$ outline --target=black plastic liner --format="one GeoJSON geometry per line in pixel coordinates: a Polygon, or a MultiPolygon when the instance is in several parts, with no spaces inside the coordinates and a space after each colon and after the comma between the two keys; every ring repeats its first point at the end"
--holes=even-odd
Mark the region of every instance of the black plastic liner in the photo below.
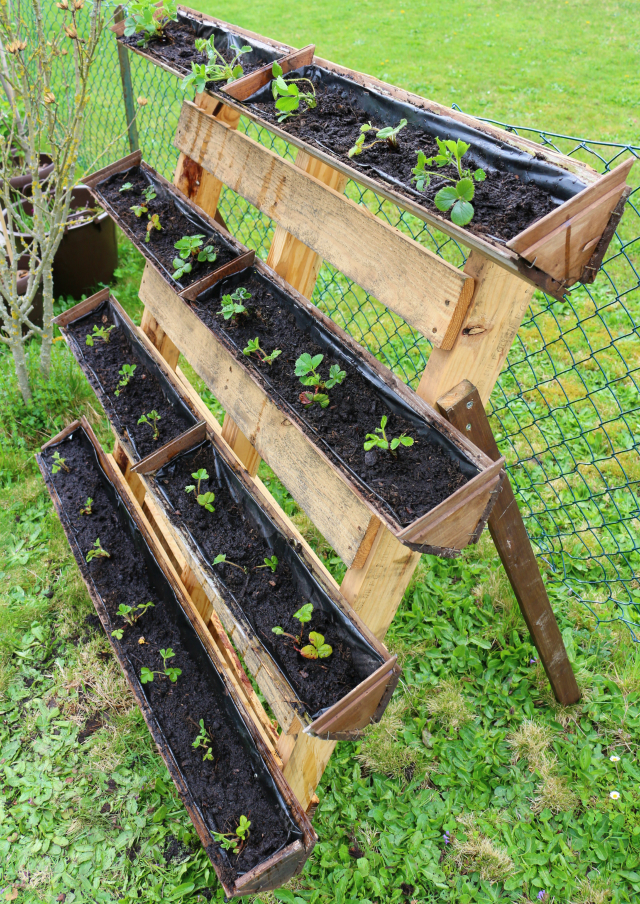
{"type": "MultiPolygon", "coordinates": [[[[217,486],[225,485],[245,517],[260,533],[279,560],[287,564],[303,594],[315,608],[325,613],[330,623],[338,628],[346,639],[351,650],[353,665],[361,682],[383,664],[384,659],[364,638],[317,581],[290,541],[285,537],[260,504],[251,494],[209,441],[205,441],[177,456],[156,473],[156,486],[170,508],[175,510],[162,486],[162,477],[174,474],[176,463],[182,459],[192,457],[203,445],[208,445],[215,459],[217,486]]],[[[223,595],[230,609],[242,613],[242,618],[248,620],[256,633],[255,626],[234,595],[215,572],[211,571],[211,576],[223,589],[223,595]]],[[[287,673],[281,658],[264,648],[286,678],[287,673]]],[[[207,556],[185,524],[184,529],[206,563],[207,556]]],[[[308,715],[314,720],[324,713],[328,707],[308,715]]],[[[297,696],[296,690],[291,691],[297,696]]]]}
{"type": "MultiPolygon", "coordinates": [[[[200,294],[192,306],[197,315],[199,303],[209,305],[244,284],[248,278],[254,278],[266,285],[282,305],[294,315],[297,327],[332,356],[356,370],[369,384],[373,392],[387,407],[390,411],[405,418],[412,424],[416,436],[438,445],[460,466],[460,470],[469,481],[481,471],[451,440],[427,422],[386,384],[377,373],[358,357],[322,324],[285,292],[258,270],[252,267],[226,278],[200,294]]],[[[277,401],[278,406],[286,410],[291,417],[304,425],[330,455],[362,486],[366,486],[367,492],[373,494],[382,506],[398,521],[395,511],[369,485],[342,460],[311,423],[280,394],[277,389],[262,372],[250,362],[226,331],[223,332],[224,340],[240,361],[251,370],[277,401]]]]}
{"type": "MultiPolygon", "coordinates": [[[[161,387],[165,399],[173,409],[177,410],[190,427],[198,422],[197,418],[164,375],[157,363],[135,335],[108,298],[82,317],[67,324],[65,328],[68,331],[101,311],[107,312],[112,322],[122,329],[134,358],[156,378],[161,387]]],[[[109,419],[120,436],[126,436],[137,458],[142,458],[137,449],[133,437],[123,426],[115,410],[110,394],[102,385],[99,378],[85,356],[83,348],[71,334],[67,335],[76,348],[76,356],[81,364],[109,419]]]]}
{"type": "MultiPolygon", "coordinates": [[[[298,840],[302,841],[303,835],[291,818],[288,808],[273,779],[223,680],[177,599],[172,588],[119,494],[101,467],[95,449],[82,429],[78,428],[59,443],[48,447],[47,452],[68,442],[82,442],[91,453],[106,493],[123,530],[130,536],[134,548],[140,559],[141,568],[146,570],[155,593],[166,607],[167,615],[171,622],[178,627],[180,639],[189,655],[196,661],[200,674],[204,676],[211,694],[222,706],[228,722],[232,723],[252,764],[263,790],[275,809],[281,810],[284,823],[289,826],[288,838],[279,850],[298,840]]],[[[113,626],[109,625],[108,634],[110,641],[117,649],[121,663],[126,664],[129,679],[136,687],[136,692],[145,697],[149,710],[154,711],[144,686],[139,681],[135,667],[111,632],[113,626]]],[[[208,847],[208,853],[226,870],[231,869],[238,878],[244,872],[232,866],[223,848],[212,838],[213,850],[208,847]]],[[[224,831],[224,827],[218,826],[207,811],[201,809],[191,794],[193,806],[211,833],[224,831]]],[[[167,740],[160,724],[156,719],[157,727],[185,786],[189,785],[167,740]]],[[[87,569],[83,569],[83,577],[92,583],[96,595],[103,600],[87,569]]],[[[70,519],[66,517],[67,525],[75,535],[70,519]]],[[[109,614],[103,601],[104,611],[109,614]]]]}
{"type": "MultiPolygon", "coordinates": [[[[385,125],[396,126],[403,117],[411,124],[424,130],[431,139],[462,139],[471,146],[465,161],[473,168],[479,167],[489,172],[506,172],[518,175],[524,184],[533,183],[548,193],[558,206],[587,187],[577,177],[563,169],[450,117],[435,114],[362,86],[349,78],[311,64],[287,74],[287,78],[307,78],[312,80],[316,88],[337,87],[348,93],[350,103],[385,125]]],[[[386,181],[399,186],[418,198],[425,197],[411,187],[369,164],[361,168],[375,171],[386,181]]],[[[248,106],[273,101],[271,86],[267,85],[243,102],[248,106]]],[[[315,145],[335,157],[339,157],[319,140],[306,136],[304,141],[315,145]]],[[[355,157],[348,163],[355,168],[361,166],[355,157]]],[[[262,111],[255,109],[256,113],[262,118],[262,111]]],[[[354,142],[358,133],[354,127],[354,142]]]]}
{"type": "MultiPolygon", "coordinates": [[[[102,203],[109,204],[101,195],[100,187],[138,170],[144,177],[148,184],[154,187],[158,198],[172,204],[192,225],[197,233],[205,235],[206,239],[213,239],[230,253],[232,259],[239,256],[239,251],[218,232],[212,228],[205,220],[201,218],[182,200],[178,191],[171,191],[155,177],[146,165],[136,165],[128,170],[111,175],[93,188],[94,192],[101,196],[102,203]]],[[[156,257],[148,244],[139,241],[118,217],[120,226],[142,254],[154,264],[173,285],[177,285],[181,291],[214,271],[222,265],[217,263],[208,270],[204,270],[198,277],[180,281],[175,279],[172,273],[156,257]]]]}

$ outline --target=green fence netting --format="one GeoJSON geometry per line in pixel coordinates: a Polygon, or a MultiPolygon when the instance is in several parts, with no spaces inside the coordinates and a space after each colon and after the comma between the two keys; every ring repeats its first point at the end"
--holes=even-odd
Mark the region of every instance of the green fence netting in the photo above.
{"type": "MultiPolygon", "coordinates": [[[[640,404],[639,381],[640,343],[640,188],[629,197],[624,217],[594,285],[574,287],[562,303],[537,291],[490,400],[489,411],[500,449],[504,453],[534,548],[547,565],[547,580],[589,607],[598,620],[624,620],[635,637],[640,624],[640,588],[637,577],[640,564],[640,404]]],[[[414,388],[430,354],[430,342],[327,263],[322,266],[312,301],[414,388]]],[[[147,103],[138,110],[137,129],[145,160],[171,179],[178,155],[173,139],[183,96],[177,79],[135,54],[129,54],[134,98],[145,98],[147,103]]],[[[111,32],[105,31],[99,62],[93,73],[92,104],[86,123],[82,155],[85,166],[103,165],[129,152],[117,47],[111,32]]],[[[452,263],[462,267],[467,253],[457,242],[351,181],[346,188],[349,196],[452,263]]],[[[582,139],[500,123],[503,127],[591,164],[604,173],[630,155],[640,157],[640,147],[582,139]]],[[[265,259],[275,225],[231,190],[225,188],[219,208],[231,232],[265,259]]],[[[246,119],[239,126],[253,138],[290,159],[296,150],[246,119]]],[[[56,4],[51,3],[52,28],[56,4]]]]}

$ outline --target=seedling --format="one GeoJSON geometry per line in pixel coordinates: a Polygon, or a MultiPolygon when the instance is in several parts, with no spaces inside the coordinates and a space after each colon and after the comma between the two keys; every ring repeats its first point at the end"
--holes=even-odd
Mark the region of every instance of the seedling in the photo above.
{"type": "Polygon", "coordinates": [[[225,564],[230,565],[237,568],[245,573],[248,572],[246,568],[228,560],[227,559],[226,554],[218,554],[215,558],[212,565],[221,564],[225,564]]]}
{"type": "Polygon", "coordinates": [[[92,508],[94,500],[90,497],[87,498],[84,505],[80,510],[80,515],[92,515],[92,508]]]}
{"type": "Polygon", "coordinates": [[[301,631],[300,635],[294,636],[286,632],[279,626],[273,627],[272,632],[277,635],[282,635],[291,638],[294,642],[294,648],[305,658],[310,659],[327,658],[331,655],[333,651],[331,646],[324,643],[324,636],[316,632],[309,632],[309,639],[310,643],[301,648],[298,646],[302,643],[304,626],[311,620],[314,606],[309,603],[302,606],[298,612],[294,613],[293,617],[299,620],[301,624],[301,631]]]}
{"type": "Polygon", "coordinates": [[[302,100],[306,104],[307,110],[317,107],[317,102],[314,85],[309,79],[303,78],[284,80],[282,67],[275,61],[272,67],[272,73],[275,77],[272,83],[272,91],[276,108],[279,112],[278,121],[281,122],[300,112],[299,106],[302,100]],[[298,83],[306,82],[310,86],[311,91],[301,91],[298,87],[298,83]]]}
{"type": "MultiPolygon", "coordinates": [[[[136,369],[137,365],[124,364],[120,370],[118,375],[122,378],[118,381],[118,386],[124,388],[128,385],[132,378],[136,369]]],[[[121,390],[117,388],[114,392],[115,396],[119,396],[121,390]]]]}
{"type": "Polygon", "coordinates": [[[148,213],[148,207],[143,205],[132,205],[129,209],[134,212],[135,216],[138,218],[142,217],[143,214],[148,213]]]}
{"type": "Polygon", "coordinates": [[[153,439],[156,440],[159,438],[159,431],[158,422],[161,418],[157,411],[153,410],[146,414],[142,414],[137,423],[140,424],[147,424],[153,429],[153,439]]]}
{"type": "Polygon", "coordinates": [[[124,192],[129,191],[133,189],[133,184],[130,182],[126,182],[128,183],[123,184],[119,190],[120,192],[124,192]]]}
{"type": "Polygon", "coordinates": [[[162,226],[160,222],[159,214],[153,214],[149,219],[146,229],[145,243],[149,243],[151,234],[153,230],[160,231],[162,230],[162,226]]]}
{"type": "Polygon", "coordinates": [[[217,257],[217,253],[213,245],[202,246],[204,235],[200,234],[193,236],[186,236],[178,240],[174,246],[179,251],[179,257],[173,259],[174,272],[173,277],[177,280],[186,274],[191,272],[193,259],[196,259],[200,262],[207,262],[211,263],[215,261],[217,257]]]}
{"type": "Polygon", "coordinates": [[[402,118],[396,127],[388,126],[378,130],[375,129],[370,122],[363,124],[360,128],[360,133],[354,145],[348,152],[349,158],[356,156],[380,143],[387,143],[390,147],[394,149],[398,147],[398,134],[407,124],[407,120],[402,118]],[[376,137],[369,145],[364,144],[366,134],[370,131],[376,131],[376,137]]]}
{"type": "Polygon", "coordinates": [[[412,170],[412,178],[418,191],[424,191],[430,183],[432,175],[441,178],[454,184],[442,188],[435,194],[434,203],[441,212],[450,212],[452,222],[460,226],[466,226],[474,217],[474,209],[471,203],[475,193],[474,182],[483,182],[486,178],[486,173],[480,168],[473,171],[462,166],[462,160],[471,146],[462,140],[441,140],[436,137],[439,153],[429,159],[422,151],[418,152],[417,164],[412,170]],[[454,164],[458,174],[458,179],[427,170],[427,166],[443,167],[454,164]]]}
{"type": "Polygon", "coordinates": [[[172,648],[159,650],[163,663],[163,671],[153,671],[146,667],[141,668],[140,682],[144,684],[154,681],[154,675],[165,675],[172,683],[176,683],[178,678],[182,673],[181,669],[167,667],[167,661],[175,656],[172,648]]]}
{"type": "Polygon", "coordinates": [[[93,559],[100,557],[110,558],[110,554],[105,550],[103,549],[99,538],[97,538],[94,543],[92,548],[88,552],[86,556],[86,560],[89,564],[93,559]]]}
{"type": "Polygon", "coordinates": [[[243,76],[243,68],[239,60],[242,55],[251,52],[251,47],[246,45],[237,50],[232,60],[228,63],[214,45],[214,36],[208,39],[196,38],[195,45],[196,51],[207,53],[207,62],[202,64],[192,63],[192,72],[184,78],[181,84],[183,91],[193,88],[197,94],[205,91],[207,83],[211,81],[216,82],[224,81],[228,84],[243,76]]]}
{"type": "Polygon", "coordinates": [[[191,493],[195,491],[196,501],[207,510],[211,512],[215,511],[213,504],[216,495],[212,492],[200,493],[200,489],[201,481],[210,479],[206,469],[199,469],[198,471],[191,474],[192,478],[197,480],[197,485],[190,485],[184,488],[186,493],[191,493]]]}
{"type": "Polygon", "coordinates": [[[380,427],[376,427],[374,434],[366,434],[366,440],[364,444],[364,450],[368,451],[375,447],[386,450],[390,450],[395,458],[397,454],[395,450],[400,446],[411,447],[414,443],[414,439],[404,433],[399,436],[388,440],[385,429],[389,418],[385,414],[381,419],[380,427]]]}
{"type": "MultiPolygon", "coordinates": [[[[133,626],[138,619],[146,612],[148,608],[155,606],[150,600],[148,603],[139,604],[135,607],[131,607],[124,604],[120,604],[117,614],[121,616],[130,626],[133,626]]],[[[123,633],[123,629],[117,629],[112,632],[112,635],[118,639],[122,639],[123,633]]]]}
{"type": "Polygon", "coordinates": [[[222,314],[225,320],[247,313],[247,309],[242,303],[243,300],[249,300],[252,296],[248,291],[241,286],[231,294],[223,296],[221,302],[222,306],[218,314],[222,314]]]}
{"type": "Polygon", "coordinates": [[[213,760],[213,756],[211,746],[212,742],[209,734],[205,727],[203,718],[199,722],[200,728],[200,732],[196,738],[192,745],[195,748],[202,747],[205,751],[203,757],[203,761],[208,760],[213,760]]]}
{"type": "Polygon", "coordinates": [[[241,815],[238,826],[234,833],[213,833],[213,837],[226,850],[231,850],[236,856],[240,853],[246,843],[249,833],[249,829],[251,822],[243,815],[241,815]]]}
{"type": "Polygon", "coordinates": [[[162,6],[158,8],[154,0],[137,0],[127,6],[128,15],[125,20],[125,27],[124,34],[128,37],[139,34],[138,46],[144,47],[154,38],[161,38],[168,21],[177,21],[177,0],[163,0],[162,6]]]}
{"type": "Polygon", "coordinates": [[[55,474],[62,470],[66,471],[68,473],[70,472],[70,468],[66,463],[66,459],[60,456],[60,452],[55,451],[52,456],[53,460],[52,473],[55,474]]]}
{"type": "Polygon", "coordinates": [[[325,409],[329,404],[329,397],[325,391],[343,382],[346,376],[346,372],[340,369],[339,364],[330,365],[329,378],[324,382],[318,373],[317,369],[325,357],[321,354],[313,356],[304,352],[297,360],[295,366],[295,374],[300,378],[300,382],[304,385],[313,387],[313,391],[308,391],[300,393],[300,400],[306,409],[316,403],[325,409]]]}
{"type": "Polygon", "coordinates": [[[248,340],[248,344],[243,350],[243,354],[246,356],[256,355],[262,363],[272,364],[275,359],[282,353],[280,349],[276,349],[268,356],[260,346],[258,337],[254,340],[248,340]]]}
{"type": "Polygon", "coordinates": [[[278,559],[276,555],[271,556],[270,558],[266,557],[264,559],[264,565],[256,566],[256,570],[263,568],[270,568],[273,573],[275,573],[277,568],[278,563],[278,559]]]}
{"type": "Polygon", "coordinates": [[[87,334],[86,339],[86,345],[92,347],[94,346],[95,342],[100,341],[104,343],[109,343],[110,333],[115,327],[115,325],[108,327],[94,325],[92,334],[87,334]]]}
{"type": "Polygon", "coordinates": [[[154,186],[150,185],[143,190],[142,194],[145,201],[148,204],[158,196],[155,190],[154,186]]]}

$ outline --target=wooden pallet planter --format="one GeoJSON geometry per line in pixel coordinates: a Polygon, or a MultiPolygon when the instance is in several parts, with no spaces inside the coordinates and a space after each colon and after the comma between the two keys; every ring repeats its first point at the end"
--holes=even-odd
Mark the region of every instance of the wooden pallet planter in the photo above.
{"type": "Polygon", "coordinates": [[[113,296],[105,290],[57,317],[56,323],[108,415],[118,444],[117,461],[134,488],[136,496],[179,573],[190,572],[190,581],[200,604],[200,613],[207,623],[213,608],[269,703],[283,731],[294,734],[302,729],[325,738],[342,739],[353,737],[368,724],[379,720],[397,684],[400,672],[395,659],[359,620],[336,589],[300,546],[298,537],[276,521],[256,492],[255,481],[248,476],[217,431],[207,428],[203,420],[186,434],[177,437],[141,460],[114,407],[115,400],[109,395],[86,362],[83,348],[70,329],[93,312],[107,317],[124,331],[136,358],[145,358],[147,370],[157,373],[166,394],[190,412],[194,425],[200,415],[178,376],[168,367],[144,333],[135,326],[113,296]],[[177,525],[174,511],[157,481],[147,477],[177,454],[203,442],[206,433],[214,451],[218,466],[235,484],[235,492],[243,493],[247,504],[257,506],[271,533],[279,533],[278,546],[302,575],[302,581],[317,598],[313,604],[330,612],[335,624],[340,623],[358,649],[362,680],[348,694],[328,708],[313,715],[301,700],[256,633],[248,618],[188,532],[177,525]]]}
{"type": "Polygon", "coordinates": [[[309,324],[308,329],[316,341],[329,336],[336,354],[366,374],[376,393],[385,394],[390,410],[400,410],[414,422],[418,437],[437,437],[459,460],[471,479],[434,509],[403,528],[383,506],[373,504],[365,486],[318,438],[305,431],[301,418],[273,392],[241,353],[206,326],[200,318],[151,268],[146,268],[139,294],[147,309],[181,352],[190,356],[192,365],[236,424],[347,564],[363,564],[380,523],[385,525],[401,543],[419,551],[451,556],[478,539],[503,477],[503,462],[490,462],[459,433],[343,331],[258,260],[251,272],[268,281],[309,324]]]}
{"type": "MultiPolygon", "coordinates": [[[[142,160],[141,151],[137,151],[92,174],[84,181],[95,199],[111,216],[116,223],[162,277],[177,288],[182,298],[193,299],[205,289],[223,278],[251,265],[255,254],[238,243],[223,227],[194,204],[168,181],[142,160]],[[179,213],[185,214],[189,222],[190,232],[194,231],[205,236],[203,244],[213,241],[217,251],[232,259],[221,265],[210,264],[207,273],[195,281],[176,280],[173,275],[174,271],[163,264],[153,252],[155,231],[151,233],[151,243],[141,239],[140,235],[133,231],[115,207],[105,196],[105,187],[117,177],[122,177],[121,182],[139,171],[146,183],[155,188],[160,199],[169,199],[179,213]]],[[[131,198],[125,193],[126,205],[131,198]]],[[[173,252],[172,257],[176,257],[178,252],[173,252]]]]}
{"type": "MultiPolygon", "coordinates": [[[[276,888],[301,871],[318,838],[283,776],[274,753],[258,729],[243,696],[242,685],[233,678],[223,651],[217,646],[145,520],[117,469],[102,451],[86,421],[73,423],[44,447],[36,459],[90,595],[128,683],[228,897],[237,897],[276,888]],[[183,669],[194,663],[197,676],[201,676],[226,728],[217,730],[221,736],[231,736],[238,750],[244,750],[255,787],[259,787],[262,811],[278,821],[284,841],[277,850],[247,860],[244,869],[242,855],[234,863],[212,836],[215,831],[227,831],[231,822],[238,820],[236,799],[226,801],[227,811],[217,817],[200,807],[200,793],[194,791],[197,773],[216,768],[202,763],[195,767],[181,749],[158,697],[140,683],[139,672],[125,642],[113,637],[115,605],[112,592],[105,594],[99,588],[109,586],[101,569],[119,567],[117,558],[89,567],[85,557],[91,543],[87,541],[84,525],[78,526],[78,509],[83,502],[64,490],[65,471],[57,477],[51,473],[51,456],[55,448],[70,462],[78,460],[87,472],[88,484],[96,495],[94,505],[99,506],[102,530],[105,512],[120,522],[120,530],[132,539],[126,565],[145,575],[156,606],[162,607],[162,624],[176,625],[174,636],[183,669]],[[88,457],[81,457],[83,447],[88,457]]],[[[192,712],[204,711],[202,703],[194,700],[192,712]]],[[[257,834],[261,830],[254,817],[251,830],[257,834]]],[[[119,601],[133,602],[124,591],[119,601]]],[[[187,682],[194,671],[187,670],[187,682]]]]}
{"type": "MultiPolygon", "coordinates": [[[[550,180],[563,184],[564,202],[506,243],[476,234],[416,202],[410,195],[411,189],[398,191],[391,180],[372,177],[347,158],[338,156],[323,147],[321,141],[316,145],[305,142],[276,123],[267,120],[249,103],[256,84],[250,76],[224,87],[219,93],[230,107],[317,159],[388,199],[472,249],[558,298],[577,281],[589,283],[593,281],[622,214],[625,200],[631,189],[625,182],[633,162],[629,159],[602,177],[591,167],[508,132],[368,76],[314,56],[315,71],[333,80],[343,81],[347,90],[360,96],[363,107],[381,123],[387,114],[394,125],[403,117],[424,126],[426,131],[441,138],[461,137],[474,147],[483,147],[482,164],[491,166],[493,160],[510,171],[520,171],[526,178],[544,185],[550,180]]],[[[282,50],[284,45],[184,7],[179,7],[186,20],[205,22],[212,28],[230,29],[245,38],[282,50]]],[[[157,65],[164,65],[155,57],[149,57],[157,65]]]]}

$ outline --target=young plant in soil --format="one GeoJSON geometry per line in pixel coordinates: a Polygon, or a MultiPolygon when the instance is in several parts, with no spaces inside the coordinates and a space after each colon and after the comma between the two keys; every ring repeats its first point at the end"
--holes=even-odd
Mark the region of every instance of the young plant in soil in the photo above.
{"type": "Polygon", "coordinates": [[[471,203],[475,193],[474,182],[483,182],[486,178],[486,173],[480,168],[473,171],[462,166],[462,159],[470,149],[470,145],[461,140],[441,140],[436,137],[439,153],[428,159],[423,152],[419,150],[417,164],[412,170],[412,179],[418,191],[424,191],[429,184],[432,176],[442,178],[454,184],[441,188],[435,195],[434,202],[439,211],[450,212],[452,222],[462,227],[471,222],[474,215],[474,209],[471,203]],[[455,165],[458,175],[458,179],[427,170],[428,166],[444,167],[450,165],[455,165]]]}
{"type": "Polygon", "coordinates": [[[178,677],[182,674],[182,670],[178,668],[172,668],[167,666],[167,661],[175,656],[172,648],[159,650],[163,663],[163,667],[162,671],[153,671],[145,666],[141,670],[140,679],[142,684],[153,682],[155,675],[164,675],[173,683],[177,683],[178,677]]]}
{"type": "Polygon", "coordinates": [[[366,435],[366,440],[364,444],[364,450],[369,451],[375,447],[382,449],[391,451],[392,455],[397,456],[396,449],[400,446],[411,447],[414,443],[414,439],[404,433],[399,436],[388,440],[385,429],[389,418],[385,414],[381,419],[380,427],[376,427],[373,434],[370,433],[366,435]]]}
{"type": "Polygon", "coordinates": [[[228,84],[243,76],[243,67],[239,60],[242,55],[251,52],[251,47],[245,45],[237,51],[231,61],[227,62],[224,57],[214,46],[214,36],[207,39],[198,38],[195,42],[195,48],[198,52],[207,54],[207,62],[200,64],[191,62],[192,72],[183,79],[181,83],[182,90],[186,91],[193,88],[197,94],[204,92],[208,82],[219,82],[223,81],[228,84]]]}
{"type": "Polygon", "coordinates": [[[162,230],[162,226],[160,222],[159,214],[154,214],[149,217],[149,221],[147,225],[146,230],[145,243],[149,243],[150,241],[151,234],[153,230],[160,231],[162,230]]]}
{"type": "Polygon", "coordinates": [[[268,568],[274,573],[276,572],[278,563],[278,559],[276,555],[272,555],[274,556],[264,558],[264,565],[256,566],[256,570],[263,568],[268,568]]]}
{"type": "MultiPolygon", "coordinates": [[[[133,607],[121,603],[116,614],[122,617],[129,626],[133,626],[144,613],[150,608],[154,607],[154,603],[150,601],[133,607]]],[[[112,636],[121,641],[125,629],[119,628],[112,631],[112,636]]]]}
{"type": "Polygon", "coordinates": [[[248,300],[252,297],[250,293],[242,287],[238,287],[232,294],[224,295],[221,301],[222,306],[218,314],[220,314],[227,320],[247,313],[247,309],[241,302],[248,300]]]}
{"type": "Polygon", "coordinates": [[[210,479],[208,473],[205,469],[199,469],[198,471],[191,474],[192,478],[197,481],[197,485],[190,485],[185,488],[185,492],[189,494],[195,491],[195,497],[198,504],[210,512],[214,512],[213,502],[215,501],[215,494],[212,492],[200,493],[200,489],[201,481],[210,479]]]}
{"type": "Polygon", "coordinates": [[[402,118],[396,127],[388,126],[378,130],[375,129],[370,122],[363,124],[360,128],[360,133],[353,147],[349,149],[348,154],[349,158],[356,156],[380,143],[387,143],[392,149],[398,149],[398,134],[407,124],[407,120],[402,118]],[[376,137],[369,145],[364,144],[366,134],[371,130],[376,130],[376,137]]]}
{"type": "Polygon", "coordinates": [[[124,36],[129,37],[139,33],[141,38],[137,41],[138,46],[145,47],[153,38],[163,38],[164,29],[169,21],[177,21],[177,0],[163,0],[161,7],[157,8],[155,0],[137,0],[127,6],[128,15],[125,20],[124,36]]]}
{"type": "MultiPolygon", "coordinates": [[[[122,378],[118,381],[118,386],[124,388],[129,384],[133,377],[137,366],[135,365],[124,364],[120,370],[118,375],[122,378]]],[[[113,392],[115,396],[119,396],[122,389],[117,389],[113,392]]]]}
{"type": "Polygon", "coordinates": [[[133,189],[133,184],[130,182],[126,182],[121,186],[119,190],[121,193],[124,192],[129,191],[133,189]]]}
{"type": "Polygon", "coordinates": [[[248,573],[246,567],[244,567],[227,559],[227,555],[223,553],[216,556],[213,561],[213,565],[220,564],[226,564],[236,568],[240,570],[244,573],[248,573]]]}
{"type": "Polygon", "coordinates": [[[139,424],[147,424],[153,429],[153,439],[157,441],[159,437],[159,431],[158,422],[161,418],[157,411],[153,410],[145,414],[141,415],[137,422],[139,424]]]}
{"type": "Polygon", "coordinates": [[[329,378],[323,382],[317,370],[324,357],[321,353],[314,356],[304,352],[297,360],[295,366],[295,374],[300,378],[300,382],[304,385],[313,387],[313,391],[307,391],[300,393],[300,400],[305,408],[318,404],[323,408],[327,407],[330,401],[326,391],[343,382],[346,376],[346,372],[340,369],[339,364],[330,365],[329,378]]]}
{"type": "Polygon", "coordinates": [[[86,339],[86,345],[92,347],[94,346],[95,342],[100,341],[104,343],[109,343],[109,334],[115,327],[114,325],[107,327],[95,325],[94,324],[92,334],[87,334],[86,339]]]}
{"type": "Polygon", "coordinates": [[[152,185],[144,189],[142,193],[145,203],[141,205],[134,205],[129,208],[134,213],[137,218],[140,218],[143,214],[148,213],[148,206],[151,201],[155,199],[157,195],[152,185]]]}
{"type": "Polygon", "coordinates": [[[55,474],[62,470],[66,471],[68,473],[70,472],[70,468],[66,463],[66,459],[62,457],[58,451],[53,453],[53,460],[52,473],[55,474]]]}
{"type": "Polygon", "coordinates": [[[173,245],[179,253],[179,256],[173,260],[174,272],[173,276],[177,281],[184,275],[191,272],[193,260],[212,263],[216,260],[217,254],[212,244],[202,247],[204,235],[200,234],[193,236],[184,236],[173,245]]]}
{"type": "Polygon", "coordinates": [[[87,497],[85,501],[84,505],[80,510],[80,515],[89,515],[93,514],[92,509],[94,501],[91,497],[87,497]]]}
{"type": "Polygon", "coordinates": [[[324,636],[316,632],[310,632],[308,637],[309,643],[303,647],[299,647],[302,644],[304,632],[304,625],[311,620],[314,606],[309,603],[302,606],[298,612],[294,613],[293,617],[299,620],[301,624],[301,630],[300,635],[295,636],[287,633],[279,626],[272,627],[272,632],[277,635],[282,635],[291,638],[294,642],[294,647],[303,657],[311,660],[327,658],[332,655],[333,650],[332,647],[324,642],[324,636]]]}
{"type": "Polygon", "coordinates": [[[280,349],[276,349],[270,354],[268,356],[260,346],[258,336],[253,340],[248,340],[248,344],[243,350],[243,354],[246,356],[256,355],[261,363],[266,363],[271,365],[278,356],[282,353],[280,349]]]}
{"type": "Polygon", "coordinates": [[[203,761],[208,760],[213,761],[212,746],[212,740],[205,726],[204,719],[199,719],[200,732],[193,743],[194,748],[202,747],[204,750],[203,761]]]}
{"type": "Polygon", "coordinates": [[[86,560],[89,564],[93,559],[101,557],[110,558],[110,553],[103,549],[99,538],[97,538],[94,543],[92,548],[87,552],[86,560]]]}
{"type": "Polygon", "coordinates": [[[272,91],[276,108],[279,112],[278,121],[281,122],[301,112],[299,108],[302,100],[308,109],[316,108],[317,102],[315,88],[311,80],[304,78],[292,79],[285,81],[283,77],[283,71],[279,63],[273,62],[272,71],[275,78],[272,83],[272,91]],[[306,82],[310,86],[311,91],[301,91],[298,87],[298,83],[306,82]]]}
{"type": "Polygon", "coordinates": [[[251,822],[242,814],[238,825],[234,833],[213,833],[214,839],[220,843],[225,850],[231,850],[236,856],[240,853],[245,844],[249,834],[249,829],[251,822]]]}

